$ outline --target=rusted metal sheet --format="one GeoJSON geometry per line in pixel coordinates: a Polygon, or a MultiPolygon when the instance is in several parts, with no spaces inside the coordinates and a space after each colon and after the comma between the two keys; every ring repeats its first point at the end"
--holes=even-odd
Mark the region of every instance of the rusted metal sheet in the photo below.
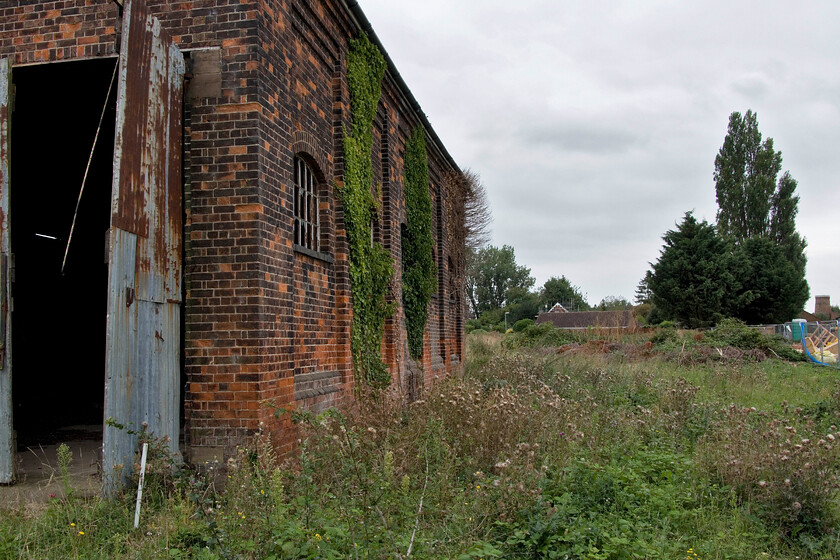
{"type": "Polygon", "coordinates": [[[13,482],[14,449],[13,445],[12,416],[11,317],[10,307],[11,281],[9,271],[10,261],[10,236],[8,219],[10,204],[9,177],[9,159],[11,67],[9,59],[0,59],[0,323],[2,354],[0,361],[0,483],[7,484],[13,482]]]}
{"type": "Polygon", "coordinates": [[[137,319],[137,307],[134,303],[137,236],[112,226],[110,232],[109,282],[106,345],[105,404],[104,414],[106,419],[104,431],[103,475],[106,489],[110,491],[118,487],[132,465],[135,439],[127,429],[139,430],[140,426],[131,395],[136,391],[137,338],[132,331],[136,331],[137,319]]]}
{"type": "MultiPolygon", "coordinates": [[[[183,57],[157,19],[151,16],[143,0],[127,0],[124,5],[115,144],[109,283],[108,342],[106,361],[106,418],[135,431],[146,425],[157,437],[169,437],[173,451],[177,451],[179,407],[181,264],[182,223],[181,206],[181,114],[184,66],[183,57]]],[[[115,429],[106,427],[104,468],[109,490],[121,480],[114,469],[119,464],[132,465],[136,439],[117,434],[115,429]]]]}

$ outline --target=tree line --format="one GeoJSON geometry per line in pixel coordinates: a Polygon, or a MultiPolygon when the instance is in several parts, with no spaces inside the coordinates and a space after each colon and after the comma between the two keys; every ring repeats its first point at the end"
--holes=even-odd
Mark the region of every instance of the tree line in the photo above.
{"type": "MultiPolygon", "coordinates": [[[[692,211],[685,212],[681,221],[663,235],[663,246],[659,256],[639,283],[635,295],[635,315],[650,324],[672,321],[688,328],[711,327],[727,316],[737,318],[749,324],[781,323],[794,319],[810,296],[806,278],[806,242],[796,230],[799,197],[796,193],[797,183],[788,171],[782,172],[782,154],[774,148],[773,138],[762,138],[756,114],[749,109],[744,115],[736,111],[730,115],[727,134],[714,162],[714,179],[718,209],[715,223],[697,219],[692,211]]],[[[487,232],[485,227],[480,243],[467,244],[465,290],[472,318],[470,327],[507,328],[524,319],[530,320],[559,303],[569,311],[631,309],[632,305],[623,297],[611,295],[592,307],[581,289],[564,276],[553,276],[538,288],[528,266],[517,264],[513,246],[486,246],[487,232]]],[[[483,196],[480,205],[483,225],[489,223],[489,208],[483,196]]]]}
{"type": "Polygon", "coordinates": [[[595,306],[590,305],[583,291],[564,276],[549,278],[541,287],[535,288],[535,281],[529,268],[516,262],[515,253],[513,246],[504,245],[500,247],[487,246],[469,251],[467,259],[466,289],[467,301],[473,318],[471,326],[486,328],[504,328],[505,324],[509,327],[522,320],[534,320],[541,311],[547,311],[558,303],[569,311],[610,310],[631,308],[630,302],[623,297],[609,296],[595,306]]]}

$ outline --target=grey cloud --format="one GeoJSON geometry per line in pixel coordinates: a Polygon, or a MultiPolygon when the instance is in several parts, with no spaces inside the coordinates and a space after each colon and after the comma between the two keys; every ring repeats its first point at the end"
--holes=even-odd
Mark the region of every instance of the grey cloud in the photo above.
{"type": "Polygon", "coordinates": [[[552,126],[539,125],[531,128],[524,128],[519,131],[521,140],[527,145],[533,144],[553,150],[558,150],[599,154],[612,154],[625,152],[634,146],[642,143],[642,139],[631,133],[623,130],[581,126],[577,124],[562,125],[552,126]]]}
{"type": "Polygon", "coordinates": [[[734,91],[752,100],[760,100],[764,98],[768,92],[770,85],[766,77],[760,74],[750,74],[738,78],[731,86],[734,91]]]}

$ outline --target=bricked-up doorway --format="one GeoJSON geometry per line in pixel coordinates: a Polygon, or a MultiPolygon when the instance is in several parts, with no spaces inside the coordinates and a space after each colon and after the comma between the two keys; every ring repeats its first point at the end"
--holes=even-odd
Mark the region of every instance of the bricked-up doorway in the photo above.
{"type": "Polygon", "coordinates": [[[102,439],[107,281],[106,245],[110,219],[116,87],[105,102],[117,58],[16,67],[12,76],[15,94],[11,139],[11,169],[9,218],[14,268],[12,325],[13,421],[19,452],[28,447],[81,437],[102,439]],[[104,106],[105,112],[81,198],[81,187],[104,106]],[[78,213],[63,272],[62,265],[78,201],[78,213]]]}

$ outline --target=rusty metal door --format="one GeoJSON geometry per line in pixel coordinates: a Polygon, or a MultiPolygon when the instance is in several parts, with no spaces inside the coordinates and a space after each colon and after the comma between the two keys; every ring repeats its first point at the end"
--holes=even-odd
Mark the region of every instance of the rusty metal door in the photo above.
{"type": "Polygon", "coordinates": [[[9,150],[11,93],[11,64],[9,59],[0,59],[0,483],[7,484],[13,481],[14,450],[12,425],[12,385],[11,340],[11,310],[9,305],[11,290],[11,277],[10,273],[11,251],[9,224],[10,193],[9,188],[9,166],[10,154],[9,150]]]}
{"type": "Polygon", "coordinates": [[[168,438],[171,451],[178,452],[180,404],[180,335],[182,211],[181,206],[181,118],[184,66],[184,58],[157,19],[150,15],[144,0],[126,0],[124,4],[117,105],[112,212],[109,240],[109,280],[105,390],[105,419],[103,468],[107,492],[117,488],[133,467],[138,432],[144,429],[159,438],[168,438]]]}

